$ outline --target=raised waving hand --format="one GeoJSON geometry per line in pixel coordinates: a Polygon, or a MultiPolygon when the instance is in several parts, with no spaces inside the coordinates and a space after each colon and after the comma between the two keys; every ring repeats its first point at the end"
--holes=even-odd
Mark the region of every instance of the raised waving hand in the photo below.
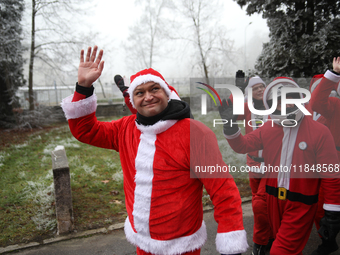
{"type": "Polygon", "coordinates": [[[80,57],[80,62],[78,70],[78,84],[85,87],[91,87],[91,86],[100,76],[103,70],[104,66],[104,61],[101,60],[103,55],[103,50],[100,50],[97,57],[97,53],[98,47],[94,45],[93,52],[91,47],[89,47],[87,51],[86,57],[84,60],[84,50],[81,50],[80,57]]]}
{"type": "Polygon", "coordinates": [[[340,57],[334,57],[333,62],[333,70],[338,73],[340,73],[340,57]]]}

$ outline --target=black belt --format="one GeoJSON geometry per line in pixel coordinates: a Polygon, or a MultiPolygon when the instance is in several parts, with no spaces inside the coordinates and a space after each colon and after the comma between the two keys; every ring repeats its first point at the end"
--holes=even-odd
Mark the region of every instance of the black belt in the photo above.
{"type": "Polygon", "coordinates": [[[340,146],[336,146],[336,148],[339,152],[340,150],[340,146]]]}
{"type": "Polygon", "coordinates": [[[287,190],[284,188],[279,188],[273,187],[266,185],[266,192],[270,195],[272,195],[276,197],[281,200],[285,200],[287,199],[291,201],[304,203],[305,204],[310,205],[314,204],[318,202],[318,195],[304,195],[300,193],[294,192],[287,190]]]}
{"type": "Polygon", "coordinates": [[[258,163],[264,162],[264,158],[256,157],[253,156],[249,154],[247,154],[250,158],[257,162],[260,162],[258,163]]]}

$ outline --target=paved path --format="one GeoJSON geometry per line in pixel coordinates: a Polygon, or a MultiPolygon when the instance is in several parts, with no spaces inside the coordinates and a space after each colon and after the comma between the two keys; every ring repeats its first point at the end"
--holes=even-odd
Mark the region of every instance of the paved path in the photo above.
{"type": "MultiPolygon", "coordinates": [[[[20,250],[10,254],[23,255],[135,255],[135,247],[128,243],[124,235],[124,231],[121,228],[120,230],[116,230],[108,234],[101,234],[85,238],[73,239],[26,249],[20,250]]],[[[208,239],[205,245],[203,246],[201,254],[204,255],[216,255],[220,254],[216,251],[215,244],[215,240],[217,225],[213,217],[213,211],[204,212],[204,219],[207,225],[208,239]]],[[[242,254],[251,254],[252,244],[252,237],[253,215],[250,201],[242,205],[244,216],[244,223],[247,233],[248,243],[250,247],[247,252],[242,254]]],[[[304,250],[304,255],[310,255],[313,250],[321,243],[314,227],[309,240],[304,250]]],[[[340,251],[335,252],[331,255],[340,255],[340,251]]],[[[340,245],[340,238],[338,235],[338,242],[340,245]]]]}

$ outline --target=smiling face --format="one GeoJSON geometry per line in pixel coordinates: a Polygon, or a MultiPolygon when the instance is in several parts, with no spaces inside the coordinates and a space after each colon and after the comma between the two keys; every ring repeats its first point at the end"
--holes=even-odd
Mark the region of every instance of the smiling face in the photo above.
{"type": "Polygon", "coordinates": [[[160,113],[168,106],[168,102],[169,98],[166,93],[164,89],[157,83],[153,82],[148,82],[137,86],[133,93],[133,101],[135,106],[138,113],[146,117],[151,117],[156,115],[160,113]]]}
{"type": "Polygon", "coordinates": [[[264,84],[259,83],[259,84],[254,85],[252,88],[252,94],[253,98],[257,100],[261,100],[263,99],[263,95],[265,88],[264,84]]]}

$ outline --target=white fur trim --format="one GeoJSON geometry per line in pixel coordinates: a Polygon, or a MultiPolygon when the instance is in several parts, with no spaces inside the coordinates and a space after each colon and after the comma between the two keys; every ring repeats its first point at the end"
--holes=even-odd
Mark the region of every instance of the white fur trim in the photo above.
{"type": "Polygon", "coordinates": [[[247,88],[252,87],[255,85],[260,84],[264,84],[262,85],[266,86],[265,82],[258,76],[254,76],[256,77],[253,77],[249,79],[249,84],[248,82],[247,88]]]}
{"type": "Polygon", "coordinates": [[[338,83],[337,90],[338,95],[340,95],[340,75],[337,75],[332,72],[328,70],[327,70],[324,76],[326,78],[336,83],[338,83]]]}
{"type": "Polygon", "coordinates": [[[166,121],[159,121],[153,125],[147,126],[136,124],[137,128],[141,131],[140,142],[138,147],[137,154],[135,161],[136,174],[135,179],[136,187],[135,187],[133,211],[132,213],[134,221],[134,226],[137,232],[144,237],[147,237],[151,239],[150,234],[149,223],[151,203],[153,174],[153,167],[155,151],[156,151],[155,142],[158,134],[163,132],[175,124],[178,120],[168,120],[166,121]]]}
{"type": "Polygon", "coordinates": [[[156,149],[155,144],[156,138],[156,134],[142,133],[140,137],[140,142],[138,148],[137,155],[135,159],[135,166],[136,170],[135,183],[136,183],[134,200],[133,210],[132,214],[134,218],[134,225],[137,232],[146,237],[150,237],[149,224],[152,191],[153,169],[154,156],[156,149]]]}
{"type": "Polygon", "coordinates": [[[137,128],[143,133],[145,133],[153,135],[161,133],[165,131],[175,124],[178,121],[176,120],[168,120],[162,121],[162,120],[157,122],[153,125],[148,126],[140,125],[136,123],[137,128]]]}
{"type": "Polygon", "coordinates": [[[75,95],[71,95],[62,100],[61,105],[62,108],[65,114],[66,119],[74,119],[82,117],[90,114],[96,111],[97,105],[97,97],[94,93],[93,95],[85,99],[74,102],[72,102],[73,96],[75,95]]]}
{"type": "Polygon", "coordinates": [[[175,91],[171,91],[171,93],[169,97],[169,99],[171,99],[182,100],[180,98],[175,91]]]}
{"type": "Polygon", "coordinates": [[[324,210],[331,211],[335,211],[339,212],[340,210],[340,205],[330,204],[324,204],[323,207],[324,210]]]}
{"type": "Polygon", "coordinates": [[[138,86],[142,84],[144,84],[151,81],[157,83],[165,90],[166,93],[170,98],[171,92],[169,87],[163,79],[155,75],[149,74],[145,75],[142,75],[135,78],[131,83],[128,89],[128,92],[130,97],[130,101],[133,107],[135,108],[135,106],[133,102],[133,92],[136,88],[138,86]]]}
{"type": "Polygon", "coordinates": [[[249,246],[248,247],[246,231],[244,230],[238,230],[236,231],[229,232],[223,233],[217,233],[216,240],[216,248],[219,253],[224,254],[233,254],[246,252],[249,246]]]}
{"type": "Polygon", "coordinates": [[[324,77],[334,82],[338,83],[340,80],[340,75],[337,75],[332,72],[328,70],[327,70],[325,74],[324,73],[324,77]]]}
{"type": "Polygon", "coordinates": [[[252,87],[258,84],[264,84],[262,85],[266,86],[265,82],[258,76],[254,76],[256,77],[251,77],[249,80],[249,82],[246,88],[245,89],[245,98],[249,97],[248,96],[248,88],[252,87]]]}
{"type": "MultiPolygon", "coordinates": [[[[280,166],[284,167],[288,167],[292,165],[292,161],[294,149],[298,132],[299,131],[300,121],[297,126],[295,128],[287,127],[283,127],[283,131],[284,135],[282,139],[281,151],[280,162],[280,166]]],[[[290,187],[290,171],[285,171],[283,168],[278,174],[277,179],[277,183],[278,187],[282,187],[287,189],[288,191],[290,187]]]]}
{"type": "Polygon", "coordinates": [[[227,135],[223,133],[225,138],[228,139],[234,139],[238,137],[241,133],[241,129],[239,127],[239,129],[235,134],[231,135],[227,135]]]}
{"type": "Polygon", "coordinates": [[[126,236],[127,240],[134,245],[145,251],[153,254],[164,255],[176,255],[181,254],[187,252],[196,250],[202,247],[207,239],[206,225],[202,220],[202,224],[199,230],[198,230],[193,234],[189,236],[185,236],[174,239],[168,240],[159,240],[153,239],[149,236],[145,236],[139,233],[134,232],[128,217],[125,222],[124,229],[126,236]]]}

